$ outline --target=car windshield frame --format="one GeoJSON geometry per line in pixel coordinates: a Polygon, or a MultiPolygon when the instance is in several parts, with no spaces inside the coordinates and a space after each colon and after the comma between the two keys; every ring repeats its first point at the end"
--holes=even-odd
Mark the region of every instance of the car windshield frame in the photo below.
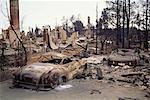
{"type": "Polygon", "coordinates": [[[48,61],[42,61],[42,63],[45,63],[56,64],[56,65],[61,64],[61,65],[71,63],[73,60],[71,58],[67,57],[63,58],[62,59],[60,58],[54,58],[48,61]]]}

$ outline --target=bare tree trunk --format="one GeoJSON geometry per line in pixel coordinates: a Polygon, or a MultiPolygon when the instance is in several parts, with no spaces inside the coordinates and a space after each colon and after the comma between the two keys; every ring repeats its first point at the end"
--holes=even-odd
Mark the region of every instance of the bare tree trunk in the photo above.
{"type": "Polygon", "coordinates": [[[129,43],[129,36],[130,24],[130,0],[128,0],[128,7],[127,20],[127,48],[130,48],[129,43]]]}
{"type": "Polygon", "coordinates": [[[148,6],[149,0],[146,0],[146,25],[145,36],[144,47],[148,52],[148,6]]]}
{"type": "MultiPolygon", "coordinates": [[[[96,54],[98,54],[98,36],[96,35],[96,54]]],[[[97,34],[99,33],[95,33],[97,34]]]]}
{"type": "Polygon", "coordinates": [[[101,51],[105,50],[104,49],[104,45],[105,41],[101,41],[101,51]]]}
{"type": "Polygon", "coordinates": [[[149,31],[150,29],[150,0],[149,3],[148,7],[149,5],[149,31]]]}
{"type": "Polygon", "coordinates": [[[124,31],[125,27],[125,9],[126,11],[125,6],[126,1],[127,0],[123,1],[123,28],[122,41],[122,46],[124,49],[124,39],[125,41],[124,37],[125,39],[125,29],[124,31]]]}
{"type": "Polygon", "coordinates": [[[98,35],[97,37],[98,33],[98,22],[95,23],[97,23],[96,28],[96,54],[98,54],[98,35]]]}
{"type": "Polygon", "coordinates": [[[117,26],[116,24],[117,28],[117,32],[116,37],[117,39],[116,44],[118,48],[119,46],[119,0],[117,0],[117,26]]]}

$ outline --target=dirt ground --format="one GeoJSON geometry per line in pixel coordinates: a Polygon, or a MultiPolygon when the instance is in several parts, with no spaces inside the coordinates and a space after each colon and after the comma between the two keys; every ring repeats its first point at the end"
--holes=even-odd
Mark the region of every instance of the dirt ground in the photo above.
{"type": "MultiPolygon", "coordinates": [[[[12,88],[14,89],[8,88],[12,86],[11,81],[12,80],[5,81],[0,83],[0,100],[119,100],[119,96],[121,98],[123,98],[125,97],[130,98],[135,98],[133,99],[126,99],[129,100],[148,100],[150,99],[144,96],[147,94],[146,91],[141,89],[137,87],[130,87],[119,85],[116,83],[114,83],[102,82],[102,80],[98,80],[88,79],[87,80],[81,79],[75,79],[65,83],[72,86],[72,87],[66,89],[60,90],[56,90],[56,89],[48,91],[41,91],[37,92],[33,90],[17,88],[12,88]]],[[[123,99],[120,99],[121,100],[123,99]]]]}

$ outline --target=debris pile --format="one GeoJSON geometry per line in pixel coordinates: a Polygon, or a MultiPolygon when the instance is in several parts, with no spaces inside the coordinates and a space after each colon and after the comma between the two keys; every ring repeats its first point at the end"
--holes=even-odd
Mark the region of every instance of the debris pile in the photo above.
{"type": "Polygon", "coordinates": [[[96,79],[102,79],[103,77],[103,73],[101,69],[101,67],[103,64],[103,59],[107,56],[102,56],[94,55],[92,56],[87,58],[83,58],[85,61],[86,59],[87,65],[87,69],[86,67],[85,72],[84,75],[85,73],[85,78],[96,79]]]}
{"type": "Polygon", "coordinates": [[[120,85],[131,87],[130,86],[136,87],[137,86],[142,89],[145,90],[149,90],[150,88],[150,67],[148,63],[144,62],[144,64],[142,65],[133,66],[125,64],[119,65],[110,65],[112,66],[103,65],[101,68],[103,73],[104,79],[104,81],[108,82],[112,83],[110,82],[115,82],[119,84],[120,85]]]}
{"type": "Polygon", "coordinates": [[[90,94],[92,95],[93,94],[101,94],[101,91],[99,90],[92,90],[90,94]]]}
{"type": "Polygon", "coordinates": [[[122,99],[120,96],[118,100],[138,100],[140,99],[136,98],[124,97],[122,99]]]}
{"type": "Polygon", "coordinates": [[[0,68],[0,82],[3,81],[10,79],[13,77],[13,73],[17,71],[19,69],[17,68],[12,67],[14,68],[12,68],[6,67],[4,68],[0,68]]]}

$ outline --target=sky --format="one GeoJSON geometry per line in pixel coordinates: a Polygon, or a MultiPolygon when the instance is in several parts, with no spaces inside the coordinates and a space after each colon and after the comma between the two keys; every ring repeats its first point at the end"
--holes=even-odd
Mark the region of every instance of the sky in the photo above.
{"type": "MultiPolygon", "coordinates": [[[[20,16],[20,22],[23,21],[22,28],[24,30],[28,30],[30,26],[31,27],[34,28],[37,26],[41,28],[41,27],[45,25],[50,25],[52,29],[53,28],[57,25],[61,25],[63,16],[64,16],[69,19],[72,15],[75,15],[75,17],[80,19],[83,22],[84,26],[87,25],[87,17],[90,16],[92,25],[95,25],[96,15],[96,6],[98,3],[98,10],[99,14],[98,14],[100,17],[101,12],[106,6],[105,0],[19,0],[20,16]]],[[[7,19],[2,13],[2,11],[6,13],[6,1],[8,2],[8,8],[9,6],[9,0],[4,0],[0,0],[0,28],[7,28],[9,25],[7,19]]]]}

